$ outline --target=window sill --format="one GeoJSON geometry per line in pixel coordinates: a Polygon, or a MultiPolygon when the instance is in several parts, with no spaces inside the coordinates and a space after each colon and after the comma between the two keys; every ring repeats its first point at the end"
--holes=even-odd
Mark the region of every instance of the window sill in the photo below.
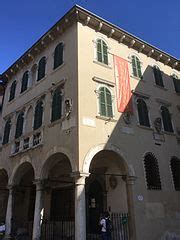
{"type": "Polygon", "coordinates": [[[135,79],[139,81],[146,82],[143,78],[137,77],[133,75],[130,75],[130,77],[135,79]]]}
{"type": "Polygon", "coordinates": [[[154,87],[156,87],[162,90],[167,91],[168,89],[164,87],[160,86],[156,84],[154,84],[154,87]]]}
{"type": "Polygon", "coordinates": [[[52,73],[54,73],[65,66],[65,65],[64,61],[61,65],[54,69],[53,67],[52,71],[53,69],[52,73]]]}
{"type": "Polygon", "coordinates": [[[108,69],[112,69],[112,67],[111,66],[97,61],[98,60],[93,60],[93,63],[97,64],[104,67],[108,69]]]}
{"type": "Polygon", "coordinates": [[[151,127],[146,126],[138,124],[137,125],[138,127],[146,130],[153,131],[153,128],[151,127]]]}
{"type": "Polygon", "coordinates": [[[25,91],[24,90],[21,94],[20,92],[20,96],[23,96],[24,95],[31,90],[32,87],[27,88],[25,91]]]}
{"type": "Polygon", "coordinates": [[[48,77],[47,76],[46,74],[43,78],[38,81],[36,79],[35,84],[35,86],[39,85],[41,82],[46,81],[44,80],[48,77]]]}
{"type": "Polygon", "coordinates": [[[48,126],[49,128],[54,126],[55,125],[60,124],[58,123],[62,123],[63,119],[62,116],[61,118],[49,123],[48,126]]]}
{"type": "Polygon", "coordinates": [[[175,136],[177,135],[173,132],[162,131],[162,133],[168,135],[175,136]]]}
{"type": "Polygon", "coordinates": [[[104,120],[106,122],[117,122],[117,120],[113,118],[102,116],[97,115],[96,118],[99,119],[104,120]]]}

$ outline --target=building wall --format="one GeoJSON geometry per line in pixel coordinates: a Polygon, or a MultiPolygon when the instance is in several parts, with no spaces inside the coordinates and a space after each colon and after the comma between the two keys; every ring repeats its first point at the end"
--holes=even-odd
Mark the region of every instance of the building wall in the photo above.
{"type": "Polygon", "coordinates": [[[167,231],[179,233],[178,225],[180,209],[178,201],[180,193],[174,190],[173,182],[170,167],[170,160],[172,156],[180,157],[179,147],[176,137],[176,129],[179,125],[180,114],[177,108],[177,104],[179,101],[179,97],[175,92],[173,82],[170,76],[174,73],[178,75],[180,74],[171,68],[141,53],[139,53],[131,48],[88,27],[78,23],[78,42],[79,90],[78,100],[79,106],[79,153],[80,169],[83,169],[83,164],[88,152],[96,146],[103,144],[106,146],[110,144],[118,147],[121,151],[128,165],[133,168],[137,177],[134,187],[134,200],[137,234],[137,239],[159,239],[167,231]],[[114,98],[114,117],[112,121],[98,117],[98,100],[96,91],[101,84],[103,84],[103,80],[107,80],[112,83],[115,83],[113,61],[113,54],[126,59],[129,63],[130,81],[131,89],[136,92],[140,92],[149,97],[146,101],[149,111],[149,115],[151,127],[149,128],[143,127],[138,124],[138,120],[136,102],[136,97],[132,95],[133,107],[133,113],[131,125],[126,125],[123,120],[122,114],[117,111],[115,86],[109,88],[114,98]],[[162,187],[162,190],[147,190],[146,185],[143,161],[144,155],[148,152],[154,153],[158,161],[162,187]],[[155,141],[153,137],[154,123],[155,118],[160,117],[160,107],[164,103],[169,103],[168,109],[172,115],[172,121],[174,129],[174,134],[163,133],[165,141],[161,142],[155,141]],[[106,66],[97,62],[96,58],[96,46],[95,42],[98,37],[102,39],[109,45],[109,52],[110,66],[106,66]],[[132,76],[131,55],[136,55],[140,59],[142,67],[143,81],[132,76]],[[163,73],[164,88],[156,86],[154,79],[152,68],[153,65],[157,65],[163,73]],[[102,79],[102,83],[93,80],[94,77],[102,79]],[[142,196],[144,200],[138,200],[138,196],[142,196]],[[88,142],[83,140],[88,138],[88,142]]]}
{"type": "MultiPolygon", "coordinates": [[[[9,173],[9,176],[12,176],[12,172],[24,161],[30,161],[34,167],[35,177],[39,178],[41,173],[42,167],[49,156],[57,152],[62,152],[68,156],[72,164],[72,168],[76,170],[77,158],[77,146],[78,142],[77,137],[77,97],[76,99],[77,91],[77,61],[74,60],[77,58],[77,29],[75,24],[68,29],[69,30],[60,35],[49,45],[33,59],[30,64],[24,66],[8,83],[5,95],[3,118],[7,119],[9,115],[13,120],[10,136],[10,142],[3,147],[3,157],[1,165],[5,167],[9,173]],[[43,97],[44,104],[43,127],[42,125],[43,137],[43,145],[33,149],[16,154],[13,154],[13,149],[12,147],[14,143],[15,128],[17,115],[19,111],[25,109],[25,116],[27,116],[24,121],[24,128],[23,137],[34,135],[32,130],[34,110],[37,100],[43,97]],[[70,120],[65,119],[51,123],[51,113],[52,93],[54,89],[62,83],[64,83],[64,97],[63,101],[68,98],[72,99],[73,105],[73,109],[70,120]],[[30,85],[27,91],[21,94],[20,94],[22,74],[27,70],[31,70],[34,64],[38,64],[39,60],[44,56],[47,58],[46,71],[46,76],[38,82],[30,77],[30,85]],[[54,70],[53,69],[53,62],[54,50],[59,42],[64,42],[64,64],[54,70]],[[17,81],[16,94],[15,99],[9,102],[9,98],[10,86],[15,79],[17,81]],[[31,126],[31,130],[26,132],[27,125],[31,126]]],[[[3,125],[6,124],[4,120],[3,125]]]]}

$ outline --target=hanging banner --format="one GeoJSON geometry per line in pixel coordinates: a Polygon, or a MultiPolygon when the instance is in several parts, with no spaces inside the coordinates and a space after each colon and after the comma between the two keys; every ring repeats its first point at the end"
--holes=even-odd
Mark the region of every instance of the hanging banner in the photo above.
{"type": "Polygon", "coordinates": [[[132,113],[132,99],[131,101],[132,95],[130,85],[130,80],[128,66],[128,61],[127,61],[124,59],[115,55],[114,56],[114,63],[115,75],[116,89],[117,103],[117,107],[119,112],[128,112],[132,113]]]}

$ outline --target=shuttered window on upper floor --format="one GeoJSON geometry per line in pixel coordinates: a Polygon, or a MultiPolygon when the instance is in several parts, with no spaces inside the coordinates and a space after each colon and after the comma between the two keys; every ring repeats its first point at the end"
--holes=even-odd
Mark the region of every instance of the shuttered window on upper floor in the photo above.
{"type": "Polygon", "coordinates": [[[99,92],[99,103],[100,115],[106,117],[112,118],[113,116],[112,100],[112,96],[111,93],[108,88],[104,87],[100,87],[99,92]]]}
{"type": "Polygon", "coordinates": [[[150,127],[149,117],[148,110],[146,103],[143,99],[142,99],[141,98],[137,100],[137,107],[139,120],[139,124],[147,127],[150,127]]]}
{"type": "Polygon", "coordinates": [[[34,122],[33,129],[35,130],[41,127],[42,126],[43,112],[43,103],[44,102],[40,101],[36,104],[34,116],[34,122]]]}
{"type": "Polygon", "coordinates": [[[28,84],[29,75],[29,71],[26,71],[23,75],[21,85],[21,93],[22,93],[27,90],[28,84]]]}
{"type": "Polygon", "coordinates": [[[106,43],[101,39],[98,39],[97,42],[97,61],[102,63],[108,65],[108,47],[106,43]]]}
{"type": "Polygon", "coordinates": [[[62,114],[62,90],[61,88],[57,88],[54,92],[52,102],[52,111],[51,120],[52,122],[57,120],[61,118],[62,114]]]}
{"type": "Polygon", "coordinates": [[[133,55],[132,58],[132,64],[133,76],[140,78],[142,77],[141,65],[140,61],[137,57],[133,55]]]}
{"type": "Polygon", "coordinates": [[[154,77],[156,85],[161,86],[159,87],[164,87],[164,85],[161,71],[160,70],[158,67],[159,66],[154,66],[153,69],[154,77]]]}
{"type": "Polygon", "coordinates": [[[173,132],[173,128],[171,118],[171,116],[167,107],[163,106],[161,106],[161,113],[164,129],[164,131],[169,132],[173,132]]]}
{"type": "Polygon", "coordinates": [[[14,82],[11,84],[10,90],[9,101],[13,100],[15,97],[16,85],[16,81],[12,81],[14,82]]]}
{"type": "Polygon", "coordinates": [[[3,141],[2,144],[5,144],[9,142],[9,139],[11,127],[11,121],[9,118],[6,122],[5,126],[4,131],[3,141]]]}
{"type": "Polygon", "coordinates": [[[172,173],[173,180],[175,189],[176,190],[180,191],[180,161],[177,157],[173,157],[171,160],[170,164],[172,173]]]}
{"type": "Polygon", "coordinates": [[[176,93],[180,93],[180,79],[177,79],[179,78],[175,75],[172,76],[172,77],[174,85],[174,86],[176,93]]]}
{"type": "Polygon", "coordinates": [[[46,57],[42,57],[39,62],[38,64],[38,68],[37,81],[38,81],[45,77],[45,73],[46,63],[46,57]]]}
{"type": "Polygon", "coordinates": [[[20,112],[17,118],[16,126],[15,139],[20,137],[22,135],[23,131],[24,117],[24,112],[20,112]]]}
{"type": "Polygon", "coordinates": [[[64,47],[62,42],[58,44],[55,49],[54,56],[54,69],[55,69],[59,66],[63,64],[63,51],[64,51],[63,49],[64,47]]]}

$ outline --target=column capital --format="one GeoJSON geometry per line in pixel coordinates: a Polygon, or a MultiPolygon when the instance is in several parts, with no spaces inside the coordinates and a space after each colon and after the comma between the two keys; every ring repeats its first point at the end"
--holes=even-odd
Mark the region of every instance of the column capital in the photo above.
{"type": "Polygon", "coordinates": [[[34,185],[35,183],[36,187],[36,191],[40,191],[44,190],[45,186],[45,180],[43,179],[35,179],[33,182],[34,185]]]}
{"type": "Polygon", "coordinates": [[[135,182],[137,178],[136,176],[126,176],[125,180],[127,185],[133,185],[135,182]]]}
{"type": "Polygon", "coordinates": [[[87,178],[89,175],[89,173],[87,173],[76,171],[78,172],[72,172],[71,174],[71,178],[72,176],[75,180],[75,184],[78,185],[84,185],[85,183],[86,176],[87,178]]]}

